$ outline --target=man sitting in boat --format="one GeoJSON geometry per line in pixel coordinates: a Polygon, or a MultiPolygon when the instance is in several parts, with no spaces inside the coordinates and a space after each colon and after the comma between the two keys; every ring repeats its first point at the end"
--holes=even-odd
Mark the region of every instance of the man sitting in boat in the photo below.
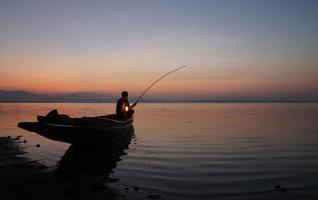
{"type": "Polygon", "coordinates": [[[129,104],[128,97],[128,93],[127,91],[123,91],[121,95],[122,96],[117,102],[116,110],[116,114],[118,119],[123,120],[131,118],[134,112],[133,107],[137,105],[136,104],[135,102],[131,107],[129,104]]]}

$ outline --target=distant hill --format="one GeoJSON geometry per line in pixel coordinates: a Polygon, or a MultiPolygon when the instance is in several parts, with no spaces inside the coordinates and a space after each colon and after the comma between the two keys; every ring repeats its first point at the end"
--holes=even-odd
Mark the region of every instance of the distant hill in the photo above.
{"type": "Polygon", "coordinates": [[[78,93],[58,94],[43,94],[35,93],[24,91],[10,91],[0,90],[0,101],[3,102],[115,102],[115,97],[114,97],[110,95],[97,93],[83,92],[78,93]]]}
{"type": "MultiPolygon", "coordinates": [[[[98,93],[88,92],[84,92],[61,94],[44,94],[34,93],[26,91],[10,91],[0,90],[0,102],[59,102],[90,103],[114,103],[119,98],[110,95],[98,93]]],[[[250,97],[252,96],[245,97],[229,96],[219,97],[183,97],[175,98],[171,97],[143,98],[140,102],[157,103],[238,103],[261,102],[318,102],[318,92],[314,92],[310,93],[294,95],[286,95],[266,97],[250,97]]],[[[133,96],[129,98],[130,102],[134,102],[137,98],[133,96]]]]}

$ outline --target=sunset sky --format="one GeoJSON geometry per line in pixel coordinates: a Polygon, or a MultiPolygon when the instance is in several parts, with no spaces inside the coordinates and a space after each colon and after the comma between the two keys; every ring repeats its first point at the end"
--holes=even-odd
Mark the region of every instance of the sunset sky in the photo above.
{"type": "Polygon", "coordinates": [[[0,0],[0,90],[22,90],[45,93],[86,92],[98,92],[110,94],[117,94],[126,89],[133,95],[138,95],[153,81],[168,71],[183,65],[188,67],[166,78],[153,88],[148,95],[152,96],[197,97],[228,96],[261,96],[318,94],[318,1],[302,0],[273,0],[243,0],[231,1],[195,0],[121,1],[83,0],[53,1],[32,1],[0,0]]]}

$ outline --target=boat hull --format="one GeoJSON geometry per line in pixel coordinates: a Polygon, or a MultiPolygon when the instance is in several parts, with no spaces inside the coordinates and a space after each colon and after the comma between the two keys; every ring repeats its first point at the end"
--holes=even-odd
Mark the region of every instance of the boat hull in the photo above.
{"type": "Polygon", "coordinates": [[[62,142],[71,143],[92,143],[103,142],[111,140],[124,134],[130,134],[133,128],[132,124],[133,120],[129,119],[124,121],[115,120],[110,118],[107,116],[101,116],[97,117],[91,117],[75,118],[73,119],[74,123],[70,124],[59,124],[40,120],[41,122],[19,122],[17,126],[28,131],[34,132],[49,139],[62,142]]]}

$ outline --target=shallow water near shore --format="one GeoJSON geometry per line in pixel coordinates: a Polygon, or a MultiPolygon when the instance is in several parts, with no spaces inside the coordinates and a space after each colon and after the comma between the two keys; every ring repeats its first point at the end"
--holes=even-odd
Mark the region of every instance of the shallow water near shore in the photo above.
{"type": "MultiPolygon", "coordinates": [[[[255,199],[308,199],[318,197],[318,103],[312,103],[256,103],[219,104],[215,103],[207,104],[141,104],[137,105],[134,121],[134,127],[135,137],[114,169],[111,178],[120,179],[116,184],[123,187],[137,187],[143,190],[155,191],[167,199],[255,199]]],[[[115,104],[33,103],[0,103],[0,136],[10,136],[14,137],[20,135],[27,141],[26,145],[27,156],[35,160],[39,159],[50,167],[54,167],[68,148],[69,144],[48,140],[36,134],[20,129],[16,126],[19,121],[36,121],[36,115],[44,115],[52,109],[56,108],[61,113],[66,113],[73,117],[104,115],[115,112],[115,104]],[[37,149],[36,144],[42,145],[37,149]]]]}

